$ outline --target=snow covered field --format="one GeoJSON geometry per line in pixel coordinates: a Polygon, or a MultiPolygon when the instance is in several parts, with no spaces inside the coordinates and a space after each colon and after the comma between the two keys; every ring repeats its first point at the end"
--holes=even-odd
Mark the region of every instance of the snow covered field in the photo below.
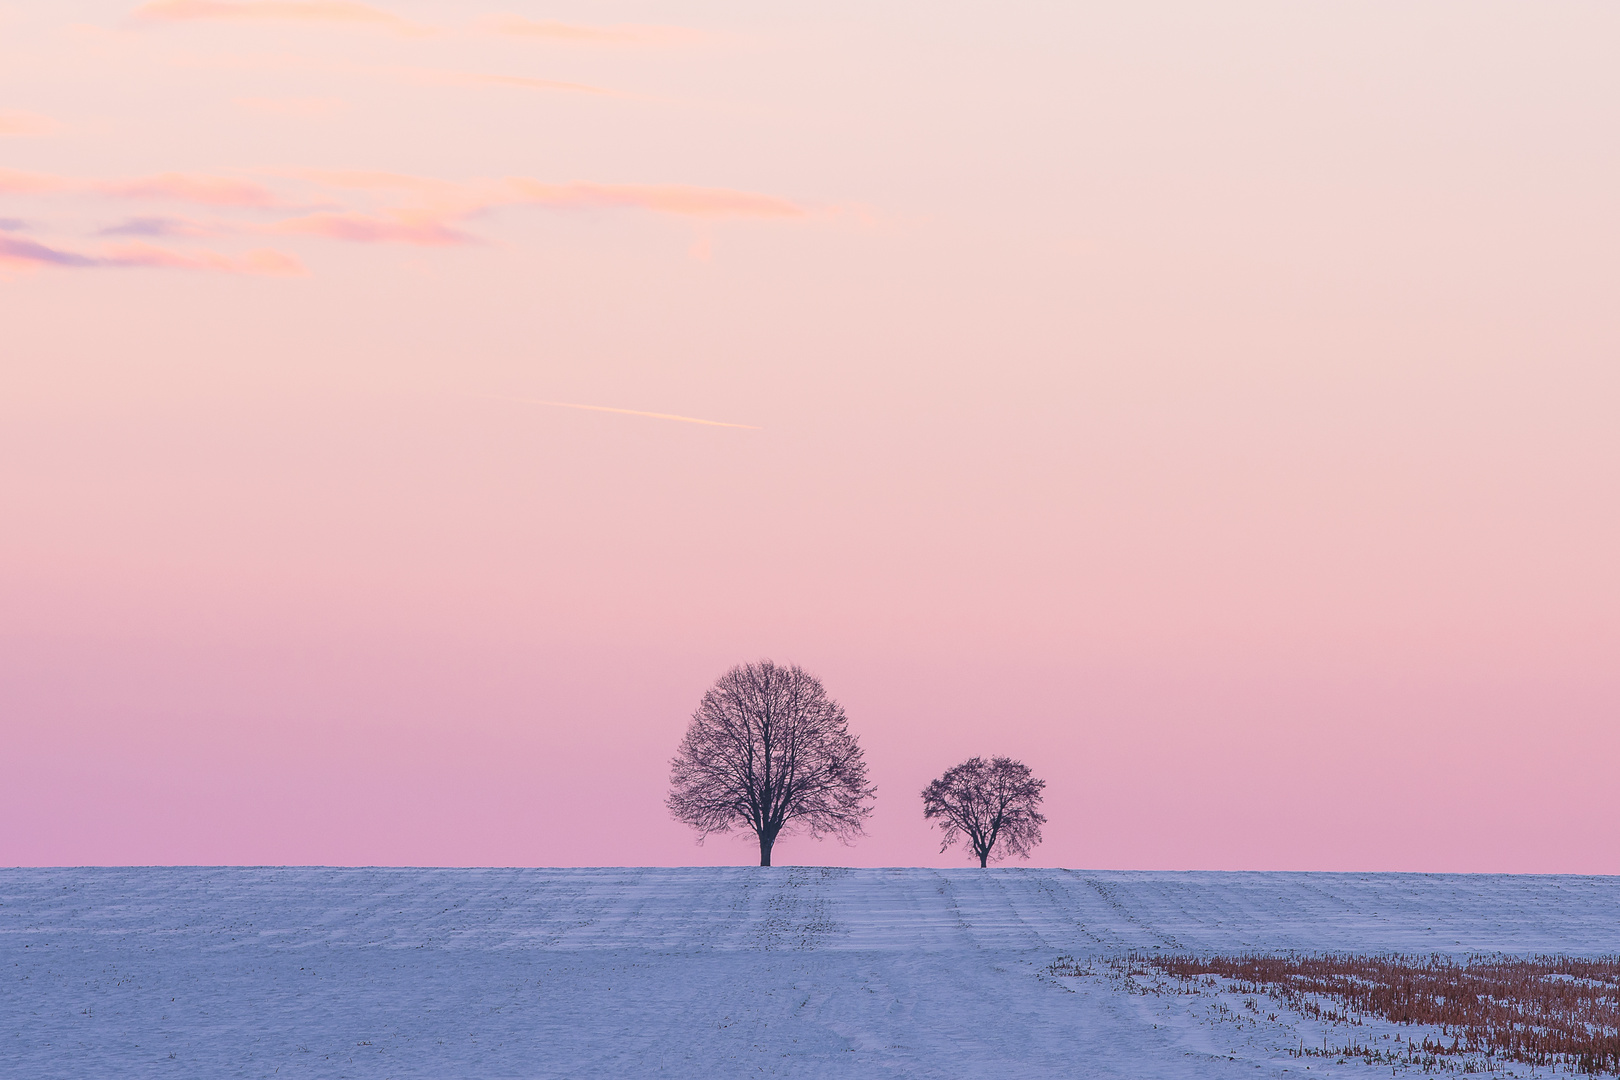
{"type": "Polygon", "coordinates": [[[1105,960],[1133,949],[1620,953],[1620,878],[793,868],[477,870],[313,869],[104,869],[0,870],[0,1077],[556,1077],[560,1076],[1131,1077],[1380,1076],[1382,1068],[1289,1056],[1288,1048],[1322,1039],[1319,1025],[1217,1016],[1211,999],[1132,994],[1117,976],[1056,977],[1047,970],[1059,955],[1105,960]]]}

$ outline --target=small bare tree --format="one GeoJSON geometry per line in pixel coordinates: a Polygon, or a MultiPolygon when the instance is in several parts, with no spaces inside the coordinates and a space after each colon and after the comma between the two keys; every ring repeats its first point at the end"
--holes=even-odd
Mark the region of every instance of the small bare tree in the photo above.
{"type": "Polygon", "coordinates": [[[744,826],[758,835],[761,866],[770,866],[772,847],[784,829],[801,825],[814,837],[832,835],[847,843],[860,835],[876,789],[867,783],[865,762],[857,738],[849,733],[844,709],[828,696],[819,679],[796,666],[783,667],[768,660],[735,667],[720,677],[698,704],[672,766],[668,808],[677,819],[700,831],[699,843],[710,834],[744,826]]]}
{"type": "Polygon", "coordinates": [[[1045,782],[1034,778],[1029,768],[1020,762],[1003,757],[989,761],[975,757],[948,770],[943,776],[931,782],[922,794],[925,819],[940,818],[943,835],[942,854],[962,835],[984,869],[992,855],[1001,859],[1013,854],[1028,859],[1030,850],[1041,841],[1040,827],[1047,820],[1038,811],[1045,782]]]}

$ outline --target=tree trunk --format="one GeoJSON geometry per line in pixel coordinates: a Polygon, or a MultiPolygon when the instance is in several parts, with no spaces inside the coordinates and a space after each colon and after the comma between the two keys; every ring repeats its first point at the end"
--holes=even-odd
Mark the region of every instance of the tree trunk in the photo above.
{"type": "Polygon", "coordinates": [[[987,868],[988,851],[979,853],[980,861],[980,868],[987,868]]]}
{"type": "Polygon", "coordinates": [[[763,833],[759,835],[760,851],[760,866],[765,867],[771,866],[771,854],[774,843],[774,836],[763,833]]]}

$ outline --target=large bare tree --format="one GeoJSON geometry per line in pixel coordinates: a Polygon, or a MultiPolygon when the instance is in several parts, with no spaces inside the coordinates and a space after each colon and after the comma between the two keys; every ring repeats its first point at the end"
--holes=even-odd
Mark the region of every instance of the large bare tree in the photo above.
{"type": "Polygon", "coordinates": [[[948,770],[943,776],[931,782],[922,794],[925,819],[939,818],[943,832],[942,853],[963,836],[983,869],[991,857],[1005,858],[1011,855],[1027,858],[1031,849],[1041,842],[1040,826],[1047,820],[1038,811],[1045,782],[1034,778],[1028,766],[1003,756],[988,762],[977,756],[948,770]]]}
{"type": "Polygon", "coordinates": [[[860,834],[876,789],[867,783],[865,762],[857,738],[849,733],[846,714],[816,677],[796,666],[783,667],[765,660],[735,667],[721,676],[697,706],[672,766],[668,806],[674,817],[700,831],[699,843],[710,834],[745,826],[758,836],[761,866],[771,866],[772,845],[786,828],[802,827],[815,837],[831,835],[849,843],[860,834]]]}

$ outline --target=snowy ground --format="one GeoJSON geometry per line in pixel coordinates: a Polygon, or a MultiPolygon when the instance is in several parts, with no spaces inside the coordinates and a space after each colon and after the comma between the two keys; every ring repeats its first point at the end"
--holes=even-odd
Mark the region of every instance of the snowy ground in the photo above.
{"type": "Polygon", "coordinates": [[[1113,1077],[1381,1076],[1387,1068],[1289,1056],[1299,1042],[1320,1043],[1323,1029],[1244,1011],[1237,996],[1142,995],[1102,969],[1129,949],[1620,953],[1620,878],[963,870],[778,869],[424,870],[81,869],[0,871],[0,1077],[556,1077],[560,1076],[1113,1077]],[[1046,970],[1060,955],[1096,960],[1098,975],[1058,978],[1046,970]]]}

